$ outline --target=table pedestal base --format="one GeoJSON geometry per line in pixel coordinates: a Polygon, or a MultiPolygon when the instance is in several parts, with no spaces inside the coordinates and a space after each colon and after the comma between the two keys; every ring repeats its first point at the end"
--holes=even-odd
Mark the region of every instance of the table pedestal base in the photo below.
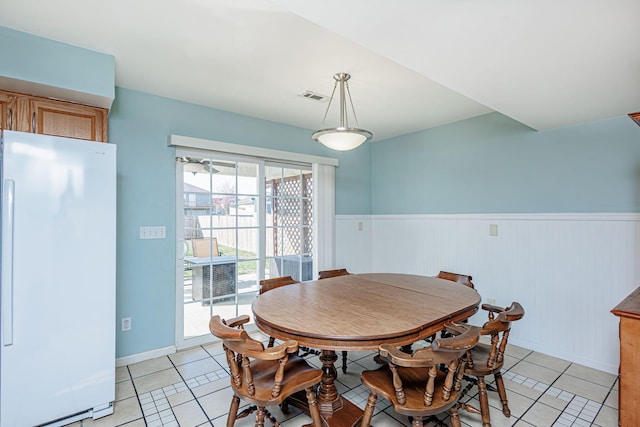
{"type": "MultiPolygon", "coordinates": [[[[320,413],[321,416],[323,427],[359,427],[363,413],[361,409],[347,399],[343,399],[339,397],[341,408],[332,413],[320,413]]],[[[291,405],[303,410],[307,413],[309,412],[305,392],[302,391],[291,396],[286,402],[291,405]]]]}
{"type": "MultiPolygon", "coordinates": [[[[361,409],[348,400],[341,397],[337,391],[335,384],[335,380],[337,376],[337,371],[335,367],[335,362],[338,358],[334,350],[323,350],[320,359],[323,365],[322,368],[323,373],[321,382],[317,390],[318,398],[317,400],[324,427],[355,427],[359,426],[363,413],[361,409]]],[[[292,405],[298,407],[308,413],[308,407],[305,392],[298,392],[287,401],[292,405]]]]}
{"type": "Polygon", "coordinates": [[[343,401],[340,397],[335,386],[335,380],[337,377],[337,371],[335,367],[335,362],[338,358],[334,350],[323,350],[319,358],[322,363],[322,369],[323,373],[321,382],[318,391],[318,402],[321,415],[331,415],[343,408],[343,401]]]}

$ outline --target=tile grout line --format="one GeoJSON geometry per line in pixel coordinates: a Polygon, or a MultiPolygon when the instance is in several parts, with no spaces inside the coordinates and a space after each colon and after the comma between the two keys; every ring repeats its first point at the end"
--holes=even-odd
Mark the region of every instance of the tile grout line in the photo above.
{"type": "MultiPolygon", "coordinates": [[[[133,380],[133,377],[130,370],[129,365],[125,365],[133,388],[140,412],[142,416],[141,418],[145,425],[146,426],[148,425],[146,420],[144,416],[144,412],[142,409],[142,407],[137,389],[133,380]]],[[[114,405],[115,407],[115,403],[114,401],[114,405]]],[[[131,420],[134,421],[136,420],[131,420]]]]}

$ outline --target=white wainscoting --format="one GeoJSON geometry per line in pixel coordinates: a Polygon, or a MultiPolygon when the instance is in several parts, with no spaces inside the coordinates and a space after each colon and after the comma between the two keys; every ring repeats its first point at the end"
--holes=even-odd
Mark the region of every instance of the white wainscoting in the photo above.
{"type": "MultiPolygon", "coordinates": [[[[525,317],[513,326],[510,342],[541,352],[612,373],[617,373],[619,362],[618,318],[609,311],[640,284],[639,258],[640,252],[640,214],[472,214],[468,215],[406,215],[336,216],[336,267],[345,267],[354,272],[402,272],[435,276],[440,270],[471,274],[484,303],[493,298],[498,305],[507,306],[513,301],[519,301],[525,308],[525,317]],[[497,225],[497,236],[490,236],[490,224],[497,225]]],[[[485,314],[479,313],[472,318],[472,323],[479,324],[485,320],[485,314]]]]}
{"type": "Polygon", "coordinates": [[[375,271],[372,267],[372,216],[336,215],[336,231],[335,268],[346,268],[352,273],[365,273],[375,271]]]}

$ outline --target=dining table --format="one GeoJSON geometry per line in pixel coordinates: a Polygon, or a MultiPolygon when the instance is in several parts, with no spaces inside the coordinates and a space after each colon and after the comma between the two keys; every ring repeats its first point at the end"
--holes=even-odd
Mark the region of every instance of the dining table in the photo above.
{"type": "MultiPolygon", "coordinates": [[[[318,402],[323,423],[327,426],[338,427],[351,427],[358,424],[364,411],[338,393],[335,383],[337,376],[335,365],[337,358],[336,351],[377,350],[380,344],[386,343],[402,347],[430,337],[443,329],[445,324],[464,320],[473,315],[478,309],[482,297],[473,289],[461,284],[429,276],[397,273],[368,273],[341,276],[320,280],[304,282],[280,287],[260,295],[252,305],[255,324],[262,332],[279,340],[296,340],[301,345],[321,350],[322,380],[318,388],[318,402]]],[[[296,406],[304,407],[304,398],[290,402],[296,406]]]]}

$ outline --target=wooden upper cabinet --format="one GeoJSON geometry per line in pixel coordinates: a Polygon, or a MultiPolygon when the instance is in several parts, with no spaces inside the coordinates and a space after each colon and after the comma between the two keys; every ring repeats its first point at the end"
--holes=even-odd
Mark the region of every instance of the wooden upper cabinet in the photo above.
{"type": "Polygon", "coordinates": [[[106,142],[106,122],[107,118],[106,110],[99,108],[64,102],[38,98],[30,99],[29,109],[31,116],[32,132],[42,134],[67,137],[104,142],[106,142]]]}
{"type": "MultiPolygon", "coordinates": [[[[12,114],[15,124],[10,128],[14,130],[49,135],[66,137],[103,142],[107,141],[107,109],[78,104],[70,102],[0,91],[0,105],[5,97],[9,98],[13,95],[12,114]]],[[[3,113],[3,118],[9,115],[3,113]]]]}
{"type": "Polygon", "coordinates": [[[0,129],[11,129],[14,127],[15,109],[15,101],[16,97],[13,95],[0,92],[0,129]]]}

